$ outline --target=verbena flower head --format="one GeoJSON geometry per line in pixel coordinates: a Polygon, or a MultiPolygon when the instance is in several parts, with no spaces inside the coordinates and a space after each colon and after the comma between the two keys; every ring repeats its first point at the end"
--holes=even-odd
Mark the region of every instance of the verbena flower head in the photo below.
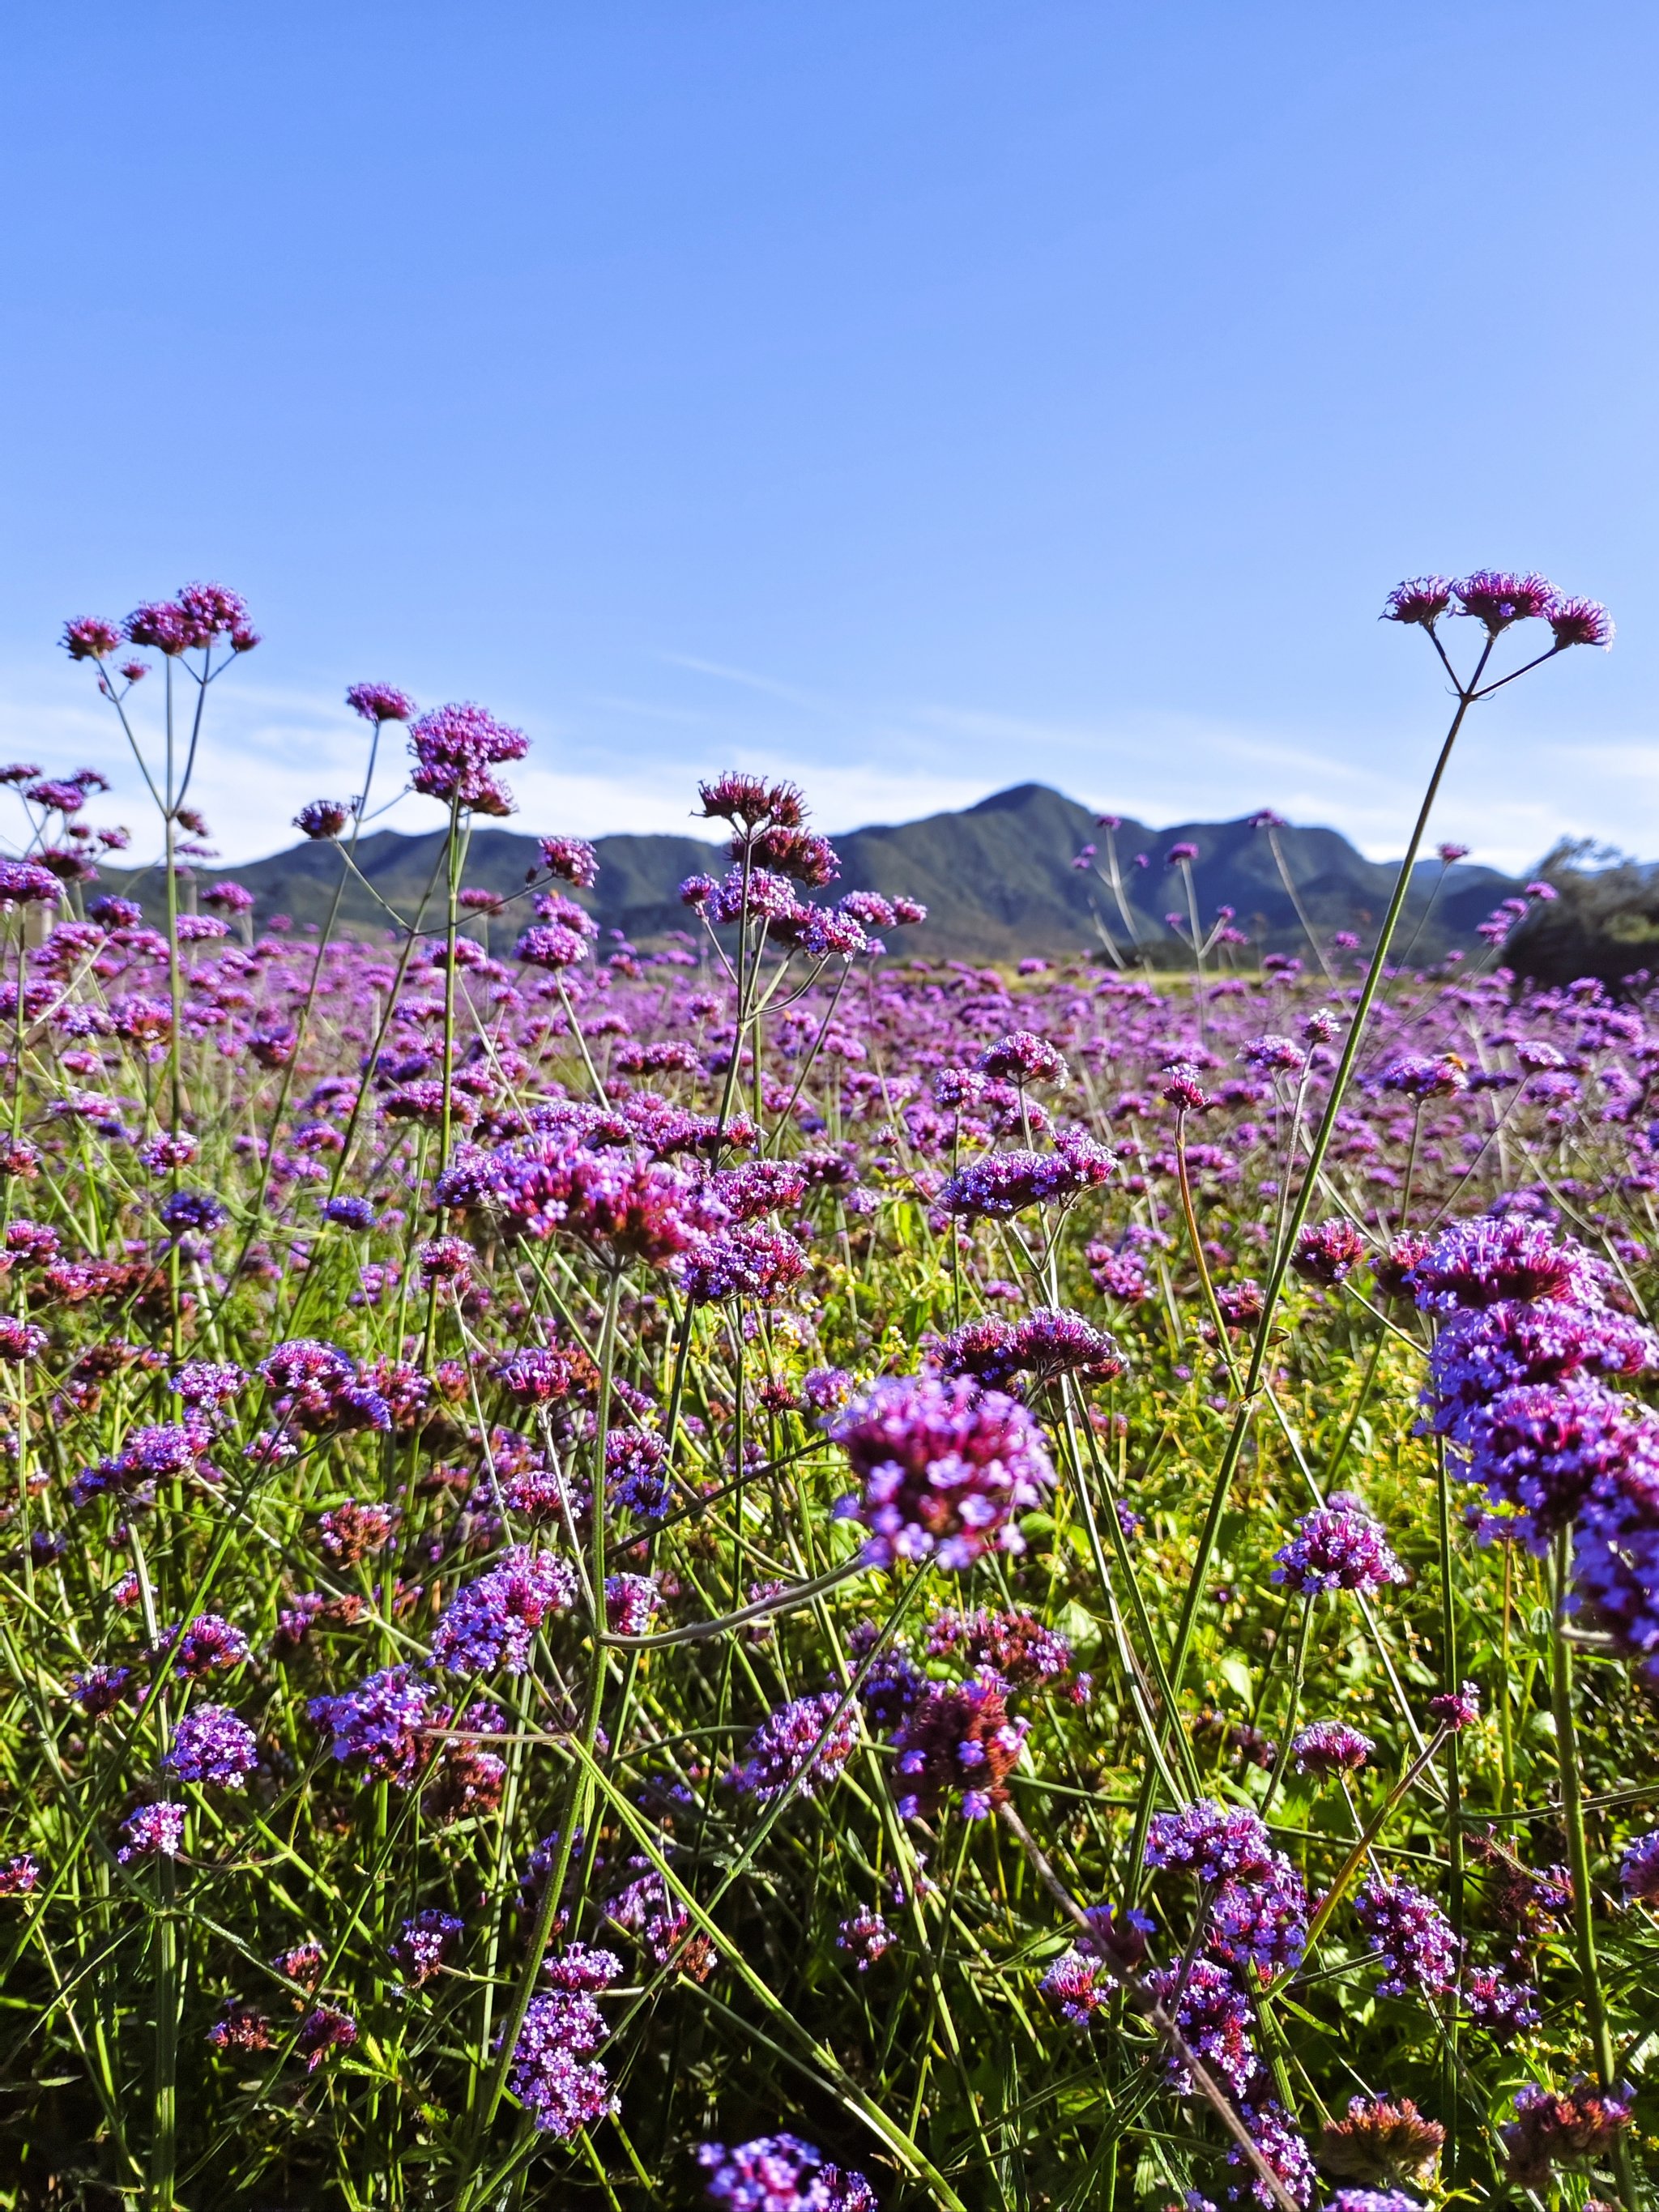
{"type": "Polygon", "coordinates": [[[1320,1777],[1358,1771],[1367,1762],[1376,1747],[1373,1740],[1341,1722],[1320,1721],[1310,1723],[1292,1740],[1291,1749],[1298,1771],[1310,1772],[1320,1777]]]}
{"type": "Polygon", "coordinates": [[[1638,1664],[1650,1681],[1659,1682],[1659,1466],[1647,1442],[1650,1414],[1644,1419],[1642,1451],[1599,1474],[1583,1503],[1575,1533],[1573,1610],[1581,1610],[1591,1625],[1610,1636],[1622,1654],[1638,1664]]]}
{"type": "Polygon", "coordinates": [[[1410,1278],[1418,1304],[1422,1310],[1441,1313],[1491,1306],[1504,1301],[1566,1301],[1590,1308],[1601,1304],[1597,1265],[1577,1246],[1559,1243],[1547,1224],[1516,1212],[1453,1223],[1436,1238],[1410,1278]]]}
{"type": "MultiPolygon", "coordinates": [[[[1177,1966],[1154,1971],[1146,1977],[1147,1987],[1170,2010],[1190,2049],[1237,2092],[1241,2094],[1254,2075],[1256,2061],[1249,2039],[1250,2000],[1231,1972],[1201,1957],[1186,1969],[1177,1966]]],[[[1191,2095],[1194,2087],[1188,2069],[1172,2055],[1164,2062],[1170,2085],[1177,2095],[1191,2095]]]]}
{"type": "Polygon", "coordinates": [[[1007,1797],[1006,1779],[1017,1764],[1029,1723],[1011,1719],[1006,1709],[1006,1685],[990,1668],[982,1668],[971,1679],[959,1683],[927,1683],[912,1703],[895,1732],[895,1789],[902,1817],[935,1818],[958,1792],[961,1814],[967,1820],[984,1819],[1007,1797]]]}
{"type": "Polygon", "coordinates": [[[1224,1808],[1212,1799],[1196,1801],[1176,1812],[1155,1814],[1150,1823],[1145,1852],[1145,1864],[1153,1869],[1191,1871],[1200,1881],[1214,1884],[1228,1881],[1259,1881],[1273,1873],[1277,1861],[1261,1817],[1244,1807],[1224,1808]]]}
{"type": "Polygon", "coordinates": [[[1431,1997],[1445,1994],[1456,1982],[1462,1949],[1448,1920],[1435,1903],[1414,1887],[1375,1876],[1355,1894],[1354,1914],[1386,1971],[1376,1986],[1380,1996],[1404,1996],[1414,1991],[1431,1997]]]}
{"type": "Polygon", "coordinates": [[[352,2016],[333,2007],[323,2005],[313,2008],[305,2016],[295,2040],[295,2053],[305,2059],[307,2072],[312,2072],[335,2051],[353,2047],[358,2039],[357,2022],[352,2016]]]}
{"type": "Polygon", "coordinates": [[[1389,594],[1382,618],[1407,624],[1419,624],[1431,629],[1447,611],[1456,586],[1451,579],[1431,574],[1402,582],[1389,594]]]}
{"type": "Polygon", "coordinates": [[[1580,645],[1598,647],[1610,651],[1614,635],[1614,623],[1601,604],[1582,598],[1556,599],[1547,617],[1555,639],[1556,649],[1562,650],[1580,645]]]}
{"type": "Polygon", "coordinates": [[[1225,1881],[1211,1905],[1206,1940],[1211,1954],[1237,1969],[1254,1966],[1264,1978],[1292,1971],[1301,1964],[1306,1948],[1309,1900],[1303,1880],[1282,1854],[1274,1853],[1267,1869],[1225,1881]]]}
{"type": "Polygon", "coordinates": [[[1277,1553],[1273,1580],[1297,1593],[1313,1595],[1335,1590],[1357,1591],[1370,1598],[1387,1583],[1404,1582],[1406,1572],[1389,1544],[1382,1527],[1358,1502],[1335,1492],[1328,1504],[1298,1519],[1292,1539],[1277,1553]]]}
{"type": "Polygon", "coordinates": [[[1627,1900],[1652,1903],[1659,1900],[1659,1830],[1655,1830],[1629,1844],[1619,1867],[1620,1884],[1627,1900]]]}
{"type": "Polygon", "coordinates": [[[1516,621],[1547,616],[1554,610],[1557,596],[1554,587],[1540,574],[1479,570],[1458,580],[1453,586],[1461,614],[1480,621],[1493,637],[1516,621]]]}
{"type": "Polygon", "coordinates": [[[376,725],[389,721],[407,722],[416,715],[415,702],[403,691],[386,684],[364,683],[349,686],[345,694],[345,702],[355,714],[376,725]]]}
{"type": "Polygon", "coordinates": [[[312,1723],[331,1735],[331,1753],[340,1763],[362,1759],[369,1773],[409,1789],[428,1761],[430,1747],[423,1734],[434,1694],[407,1663],[371,1675],[349,1692],[312,1698],[306,1710],[312,1723]]]}
{"type": "Polygon", "coordinates": [[[117,650],[121,641],[121,630],[118,626],[100,618],[88,617],[68,620],[64,625],[61,642],[73,659],[102,659],[117,650]]]}
{"type": "Polygon", "coordinates": [[[125,1839],[116,1853],[118,1863],[128,1863],[136,1857],[155,1856],[176,1857],[182,1847],[185,1807],[177,1803],[157,1802],[141,1806],[122,1823],[122,1833],[125,1839]]]}
{"type": "Polygon", "coordinates": [[[1465,1680],[1458,1691],[1438,1693],[1428,1699],[1427,1711],[1433,1722],[1452,1733],[1459,1733],[1479,1722],[1481,1710],[1480,1691],[1475,1682],[1465,1680]]]}
{"type": "Polygon", "coordinates": [[[1508,2160],[1506,2179],[1516,2187],[1547,2191],[1558,2165],[1603,2161],[1631,2124],[1634,2108],[1629,2089],[1605,2093],[1580,2080],[1565,2095],[1537,2084],[1528,2084],[1515,2094],[1515,2118],[1498,2130],[1508,2160]]]}
{"type": "Polygon", "coordinates": [[[431,1644],[433,1663],[457,1674],[489,1672],[504,1664],[510,1673],[522,1674],[527,1666],[534,1635],[546,1618],[568,1607],[576,1597],[576,1574],[568,1561],[555,1553],[516,1545],[495,1565],[452,1598],[441,1614],[431,1644]]]}
{"type": "Polygon", "coordinates": [[[508,2085],[538,2131],[566,2143],[616,2109],[617,2102],[603,2065],[590,2057],[609,2033],[591,1994],[559,1990],[532,1999],[513,2050],[508,2085]]]}
{"type": "Polygon", "coordinates": [[[842,1771],[857,1739],[857,1706],[850,1702],[838,1713],[841,1698],[832,1691],[796,1698],[769,1716],[750,1741],[745,1759],[732,1776],[733,1784],[741,1793],[767,1803],[793,1786],[799,1795],[811,1800],[842,1771]]]}
{"type": "Polygon", "coordinates": [[[863,1909],[839,1923],[836,1945],[848,1954],[860,1973],[866,1972],[890,1947],[893,1938],[881,1913],[863,1909]]]}
{"type": "Polygon", "coordinates": [[[1629,1380],[1659,1367],[1659,1338],[1641,1323],[1609,1308],[1587,1309],[1558,1300],[1543,1304],[1509,1300],[1452,1314],[1437,1332],[1430,1356],[1430,1383],[1425,1396],[1435,1429],[1462,1442],[1472,1415],[1507,1389],[1528,1385],[1559,1385],[1585,1376],[1629,1380]]]}
{"type": "Polygon", "coordinates": [[[350,810],[343,803],[325,799],[319,799],[305,804],[293,819],[293,826],[300,830],[305,837],[314,842],[325,842],[337,838],[350,819],[350,810]]]}
{"type": "Polygon", "coordinates": [[[1073,2026],[1085,2029],[1093,2026],[1097,2014],[1121,1984],[1105,1961],[1074,1946],[1065,1951],[1045,1972],[1038,1985],[1040,1991],[1073,2026]]]}
{"type": "Polygon", "coordinates": [[[731,2148],[714,2142],[702,2144],[695,2154],[705,2173],[704,2201],[729,2212],[876,2212],[877,2198],[863,2174],[828,2162],[814,2146],[789,2133],[754,2139],[731,2148]]]}
{"type": "Polygon", "coordinates": [[[1505,2049],[1522,2033],[1537,2026],[1542,2018],[1536,1990],[1522,1980],[1510,1979],[1496,1968],[1482,1967],[1466,1970],[1458,1991],[1469,2020],[1505,2049]]]}
{"type": "Polygon", "coordinates": [[[1070,1079],[1065,1059],[1053,1045],[1031,1032],[1021,1030],[1005,1036],[981,1052],[976,1065],[980,1071],[991,1077],[1019,1085],[1038,1082],[1060,1085],[1070,1079]]]}
{"type": "Polygon", "coordinates": [[[941,1187],[937,1202],[946,1212],[969,1218],[1006,1218],[1036,1203],[1064,1203],[1103,1185],[1116,1170],[1116,1155],[1089,1135],[1067,1133],[1056,1139],[1054,1149],[1045,1155],[1022,1150],[990,1153],[963,1168],[941,1187]]]}
{"type": "Polygon", "coordinates": [[[578,838],[550,836],[541,839],[538,850],[543,865],[549,872],[580,889],[591,888],[598,878],[599,865],[592,844],[578,838]]]}
{"type": "Polygon", "coordinates": [[[954,1382],[926,1375],[880,1380],[828,1423],[829,1434],[845,1449],[860,1491],[837,1509],[872,1531],[864,1554],[869,1565],[890,1565],[899,1559],[932,1558],[948,1568],[964,1569],[994,1548],[1014,1553],[1024,1547],[1016,1516],[1041,1508],[1053,1488],[1054,1472],[1041,1432],[1023,1405],[963,1377],[954,1382]]]}
{"type": "Polygon", "coordinates": [[[1411,2100],[1355,2096],[1350,2100],[1345,2118],[1327,2124],[1319,2143],[1318,2161],[1327,2172],[1342,2179],[1381,2186],[1407,2181],[1421,2185],[1433,2181],[1446,2135],[1442,2124],[1424,2116],[1411,2100]]]}
{"type": "Polygon", "coordinates": [[[390,1947],[393,1960],[407,1977],[416,1987],[429,1979],[453,1960],[465,1935],[465,1923],[457,1917],[428,1907],[403,1922],[399,1936],[390,1947]]]}
{"type": "Polygon", "coordinates": [[[252,1730],[227,1707],[208,1705],[194,1707],[178,1722],[171,1747],[162,1762],[181,1779],[240,1790],[259,1763],[252,1730]]]}
{"type": "Polygon", "coordinates": [[[1590,1381],[1565,1385],[1533,1384],[1506,1389],[1460,1421],[1458,1436],[1468,1454],[1466,1478],[1480,1484],[1516,1534],[1538,1550],[1576,1516],[1597,1484],[1608,1477],[1659,1480],[1659,1418],[1636,1401],[1590,1381]]]}
{"type": "Polygon", "coordinates": [[[521,732],[501,723],[484,708],[471,703],[459,703],[428,710],[410,726],[410,750],[416,763],[410,779],[413,787],[422,793],[477,812],[501,817],[514,811],[511,796],[491,773],[495,767],[523,757],[528,750],[528,740],[521,732]]]}
{"type": "Polygon", "coordinates": [[[1331,1287],[1341,1282],[1365,1254],[1364,1237],[1351,1222],[1339,1218],[1324,1223],[1305,1225],[1299,1233],[1291,1265],[1303,1279],[1331,1287]]]}

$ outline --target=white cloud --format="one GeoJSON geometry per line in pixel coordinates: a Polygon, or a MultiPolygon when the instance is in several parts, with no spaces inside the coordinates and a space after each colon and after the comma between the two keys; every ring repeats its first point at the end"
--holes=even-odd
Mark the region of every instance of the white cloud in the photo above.
{"type": "MultiPolygon", "coordinates": [[[[1052,720],[940,702],[869,706],[839,702],[722,662],[662,655],[658,665],[684,669],[687,680],[659,699],[610,691],[526,715],[538,744],[511,779],[521,808],[515,826],[589,836],[625,831],[712,835],[695,812],[696,781],[730,765],[801,781],[823,826],[833,832],[962,807],[1018,781],[1047,781],[1096,809],[1131,814],[1154,825],[1240,815],[1267,804],[1302,823],[1329,823],[1379,860],[1402,850],[1435,741],[1413,732],[1384,744],[1363,728],[1280,732],[1170,712],[1052,720]]],[[[1505,739],[1498,773],[1484,730],[1453,764],[1430,835],[1468,842],[1480,859],[1514,870],[1531,865],[1562,835],[1610,839],[1638,852],[1659,848],[1659,746],[1638,735],[1562,744],[1543,732],[1505,739]]],[[[290,844],[292,817],[308,799],[354,793],[364,771],[368,732],[329,696],[261,686],[238,668],[213,694],[193,793],[228,862],[246,861],[290,844]]],[[[96,766],[116,787],[94,818],[127,823],[139,854],[155,846],[154,813],[113,714],[87,685],[79,693],[33,669],[0,699],[0,751],[56,769],[96,766]]],[[[400,785],[405,764],[401,732],[386,732],[375,790],[382,805],[400,785]]],[[[439,810],[409,795],[381,818],[382,824],[411,831],[438,826],[439,810]]],[[[134,703],[153,751],[159,750],[160,680],[152,677],[134,703]]]]}

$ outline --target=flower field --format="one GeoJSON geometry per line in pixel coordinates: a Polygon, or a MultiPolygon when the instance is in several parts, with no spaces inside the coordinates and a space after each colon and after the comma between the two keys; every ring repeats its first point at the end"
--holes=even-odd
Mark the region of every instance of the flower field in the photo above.
{"type": "MultiPolygon", "coordinates": [[[[1407,879],[1375,936],[1261,961],[1232,917],[1199,914],[1187,847],[1164,856],[1190,964],[1154,971],[1125,927],[1094,957],[988,969],[907,955],[910,902],[848,886],[794,787],[733,772],[700,789],[730,855],[685,887],[686,928],[652,947],[596,936],[590,848],[552,836],[519,902],[468,887],[471,825],[514,810],[503,775],[526,741],[485,712],[362,685],[363,793],[303,810],[347,880],[376,805],[411,782],[450,827],[424,911],[367,939],[296,931],[223,881],[204,882],[191,775],[253,632],[234,593],[201,585],[64,641],[133,743],[157,805],[159,856],[132,897],[99,892],[98,777],[18,763],[5,901],[0,1418],[8,1454],[0,1556],[0,2201],[21,2206],[988,2208],[1641,2205],[1659,2164],[1659,1352],[1646,1318],[1659,1283],[1659,988],[1526,989],[1500,962],[1524,899],[1430,974],[1396,935],[1407,879]]],[[[1406,867],[1465,720],[1611,624],[1531,576],[1402,585],[1387,611],[1452,708],[1406,867]]]]}

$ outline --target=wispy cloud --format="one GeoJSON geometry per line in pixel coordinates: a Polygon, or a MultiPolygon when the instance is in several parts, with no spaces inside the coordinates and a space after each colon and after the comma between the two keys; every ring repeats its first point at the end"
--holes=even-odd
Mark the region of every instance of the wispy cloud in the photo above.
{"type": "MultiPolygon", "coordinates": [[[[1018,781],[1048,781],[1092,807],[1129,813],[1156,825],[1237,815],[1268,804],[1297,820],[1338,827],[1373,858],[1402,849],[1431,743],[1380,744],[1372,730],[1285,731],[1171,712],[1047,717],[955,702],[838,702],[808,687],[702,657],[662,653],[656,666],[685,672],[655,696],[619,689],[540,708],[527,720],[537,744],[512,777],[525,829],[594,836],[621,830],[709,836],[695,810],[696,781],[731,764],[802,782],[821,823],[833,832],[963,806],[1018,781]]],[[[1453,763],[1434,827],[1498,866],[1526,867],[1563,834],[1613,840],[1638,853],[1659,850],[1659,747],[1640,733],[1563,745],[1523,732],[1505,740],[1502,777],[1484,741],[1453,763]]],[[[367,732],[342,712],[337,695],[263,685],[239,669],[239,684],[216,690],[194,792],[228,861],[252,860],[290,843],[292,817],[308,799],[355,793],[363,773],[367,732]]],[[[154,814],[113,717],[89,690],[75,693],[31,668],[0,690],[0,750],[52,767],[96,766],[116,787],[96,818],[125,821],[145,847],[154,814]]],[[[400,740],[384,749],[376,785],[382,803],[398,791],[405,765],[400,740]]],[[[431,805],[409,795],[382,818],[388,827],[430,828],[431,805]]],[[[139,707],[154,736],[159,704],[154,685],[139,707]]]]}

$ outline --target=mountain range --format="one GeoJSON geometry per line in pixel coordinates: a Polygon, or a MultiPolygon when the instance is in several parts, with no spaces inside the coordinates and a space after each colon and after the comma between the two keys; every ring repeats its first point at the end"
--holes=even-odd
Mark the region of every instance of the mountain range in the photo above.
{"type": "MultiPolygon", "coordinates": [[[[927,922],[889,935],[890,952],[990,961],[1103,949],[1102,927],[1126,948],[1129,934],[1112,890],[1095,869],[1105,866],[1109,836],[1089,809],[1042,784],[1024,782],[969,806],[903,824],[868,826],[836,837],[842,872],[826,898],[855,888],[911,896],[927,905],[927,922]],[[1087,845],[1100,848],[1093,867],[1073,865],[1087,845]]],[[[1200,926],[1207,931],[1221,906],[1230,907],[1256,951],[1306,952],[1306,939],[1264,831],[1247,819],[1153,827],[1125,817],[1113,833],[1136,937],[1156,961],[1184,960],[1180,938],[1165,917],[1186,907],[1184,879],[1166,857],[1177,843],[1198,848],[1192,869],[1200,926]]],[[[678,890],[685,877],[723,870],[722,848],[690,835],[614,835],[594,841],[600,870],[593,890],[580,896],[602,929],[645,945],[691,923],[678,890]]],[[[1367,860],[1342,835],[1328,828],[1283,825],[1274,834],[1304,911],[1322,942],[1346,930],[1369,944],[1387,903],[1395,866],[1367,860]]],[[[1474,925],[1520,886],[1491,868],[1428,860],[1415,869],[1401,947],[1414,938],[1413,960],[1437,957],[1453,944],[1473,945],[1474,925]]],[[[257,925],[282,911],[301,925],[325,919],[339,879],[340,852],[328,842],[305,842],[232,870],[198,869],[198,884],[227,875],[255,893],[257,925]]],[[[444,831],[412,835],[384,830],[361,839],[356,862],[374,895],[404,918],[412,917],[439,860],[444,831]]],[[[516,831],[483,827],[474,832],[465,871],[467,884],[503,896],[520,891],[538,862],[538,839],[516,831]]],[[[386,923],[387,914],[361,883],[347,882],[339,923],[356,932],[386,923]]],[[[154,900],[153,878],[104,871],[109,887],[154,900]]]]}

